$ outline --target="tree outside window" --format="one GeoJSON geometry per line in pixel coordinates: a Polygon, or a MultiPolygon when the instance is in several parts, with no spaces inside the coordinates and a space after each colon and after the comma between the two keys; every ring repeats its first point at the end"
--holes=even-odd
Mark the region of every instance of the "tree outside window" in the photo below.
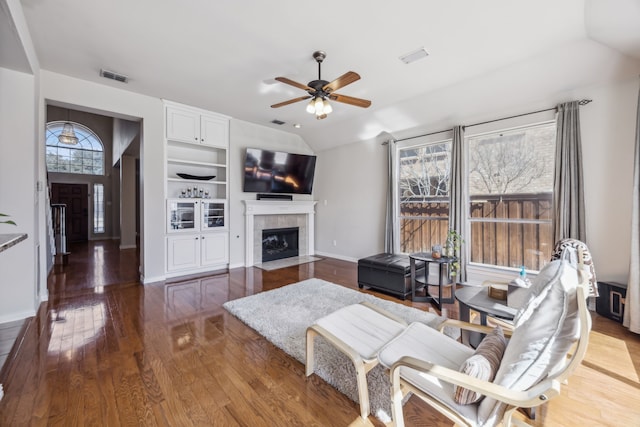
{"type": "Polygon", "coordinates": [[[553,244],[551,232],[555,138],[555,122],[470,137],[466,138],[469,160],[469,182],[471,235],[468,241],[470,245],[471,262],[476,263],[518,268],[523,265],[530,270],[539,270],[549,258],[553,244]]]}
{"type": "Polygon", "coordinates": [[[415,147],[399,149],[399,177],[398,186],[400,199],[399,203],[400,221],[400,250],[405,253],[425,251],[430,251],[432,246],[444,244],[448,230],[449,186],[451,140],[415,147]]]}
{"type": "MultiPolygon", "coordinates": [[[[470,236],[464,236],[471,263],[517,268],[523,265],[528,269],[539,270],[549,258],[552,247],[552,220],[553,178],[555,147],[555,122],[466,137],[465,143],[468,168],[469,201],[470,211],[468,216],[470,236]]],[[[400,250],[405,253],[429,251],[432,246],[445,243],[448,230],[450,160],[451,140],[398,149],[398,192],[400,235],[400,250]]]]}

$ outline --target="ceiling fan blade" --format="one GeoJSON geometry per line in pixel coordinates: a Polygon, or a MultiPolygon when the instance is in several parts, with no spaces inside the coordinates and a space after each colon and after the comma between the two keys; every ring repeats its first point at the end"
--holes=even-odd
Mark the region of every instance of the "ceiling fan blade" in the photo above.
{"type": "Polygon", "coordinates": [[[339,89],[360,79],[360,75],[352,71],[348,71],[348,72],[337,78],[323,87],[322,90],[328,92],[332,92],[339,89]]]}
{"type": "Polygon", "coordinates": [[[275,80],[298,88],[307,91],[312,91],[315,89],[313,89],[308,86],[307,85],[296,82],[285,77],[276,77],[275,80]]]}
{"type": "Polygon", "coordinates": [[[271,104],[271,108],[278,108],[287,105],[297,102],[305,100],[311,98],[311,95],[306,95],[308,96],[305,96],[285,101],[272,105],[271,104]]]}
{"type": "Polygon", "coordinates": [[[364,108],[368,108],[371,104],[371,101],[363,99],[342,95],[336,94],[334,93],[329,95],[329,97],[331,100],[356,106],[364,108]]]}

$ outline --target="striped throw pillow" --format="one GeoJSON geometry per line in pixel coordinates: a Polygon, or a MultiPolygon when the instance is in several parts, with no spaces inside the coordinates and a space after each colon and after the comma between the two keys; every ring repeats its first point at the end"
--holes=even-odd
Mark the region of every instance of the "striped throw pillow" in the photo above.
{"type": "MultiPolygon", "coordinates": [[[[485,381],[493,381],[496,373],[500,365],[507,343],[501,326],[496,326],[492,332],[483,339],[472,356],[467,359],[460,367],[459,371],[466,374],[485,381]]],[[[483,396],[476,392],[472,391],[457,385],[454,389],[454,399],[456,403],[463,405],[471,404],[479,401],[483,396]]]]}

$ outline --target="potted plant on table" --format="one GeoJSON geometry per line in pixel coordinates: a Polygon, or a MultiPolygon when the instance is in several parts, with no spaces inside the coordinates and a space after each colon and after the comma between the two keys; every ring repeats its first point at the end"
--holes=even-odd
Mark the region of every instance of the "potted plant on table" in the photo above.
{"type": "Polygon", "coordinates": [[[16,225],[16,223],[14,221],[10,220],[6,220],[1,217],[8,217],[10,216],[5,214],[1,213],[0,214],[0,223],[10,224],[12,225],[16,225]]]}
{"type": "Polygon", "coordinates": [[[464,241],[459,233],[455,229],[450,229],[448,232],[445,245],[445,257],[454,257],[457,259],[450,263],[450,272],[451,276],[456,276],[460,268],[459,256],[461,245],[464,241]]]}

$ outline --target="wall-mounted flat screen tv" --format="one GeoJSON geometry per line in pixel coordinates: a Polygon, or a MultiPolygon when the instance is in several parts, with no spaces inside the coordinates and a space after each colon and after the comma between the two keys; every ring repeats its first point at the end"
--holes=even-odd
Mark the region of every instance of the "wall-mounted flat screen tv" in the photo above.
{"type": "Polygon", "coordinates": [[[312,190],[315,168],[316,156],[273,151],[251,148],[246,148],[243,192],[299,194],[311,194],[312,190]]]}

